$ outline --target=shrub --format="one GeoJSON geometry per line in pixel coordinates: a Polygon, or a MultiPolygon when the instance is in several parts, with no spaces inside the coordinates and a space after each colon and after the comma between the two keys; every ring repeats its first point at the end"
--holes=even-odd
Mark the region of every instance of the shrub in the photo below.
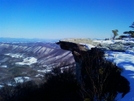
{"type": "Polygon", "coordinates": [[[82,99],[79,95],[78,90],[79,92],[79,87],[76,81],[74,74],[69,70],[65,71],[62,73],[60,72],[58,68],[56,68],[50,73],[45,75],[46,82],[40,83],[42,84],[37,84],[33,81],[29,81],[21,84],[21,83],[16,85],[15,87],[11,86],[9,86],[5,85],[0,91],[0,95],[1,101],[34,101],[32,100],[39,101],[82,101],[82,99]]]}
{"type": "Polygon", "coordinates": [[[95,48],[94,48],[87,52],[87,53],[86,57],[83,57],[85,61],[83,61],[81,67],[82,65],[81,75],[82,73],[82,82],[81,87],[82,85],[82,91],[85,97],[85,98],[89,98],[92,101],[114,101],[116,96],[119,91],[119,93],[123,93],[122,96],[123,98],[127,92],[128,93],[130,89],[129,82],[127,79],[122,76],[121,75],[122,69],[117,67],[116,65],[108,61],[104,58],[104,52],[99,49],[95,48]]]}

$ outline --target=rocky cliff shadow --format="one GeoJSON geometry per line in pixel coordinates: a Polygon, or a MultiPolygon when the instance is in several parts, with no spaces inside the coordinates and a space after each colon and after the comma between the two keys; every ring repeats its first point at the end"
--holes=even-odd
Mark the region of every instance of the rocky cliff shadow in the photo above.
{"type": "Polygon", "coordinates": [[[91,101],[103,101],[101,100],[109,101],[113,101],[117,95],[118,93],[122,93],[122,97],[123,97],[128,93],[130,89],[129,82],[126,78],[121,75],[122,69],[117,67],[116,65],[110,62],[106,61],[106,60],[104,57],[104,52],[101,50],[97,48],[93,48],[90,50],[86,49],[84,46],[74,43],[70,42],[60,41],[61,42],[56,43],[60,45],[62,49],[71,51],[74,57],[76,64],[76,74],[77,80],[79,83],[81,87],[82,95],[84,99],[87,98],[91,101]]]}

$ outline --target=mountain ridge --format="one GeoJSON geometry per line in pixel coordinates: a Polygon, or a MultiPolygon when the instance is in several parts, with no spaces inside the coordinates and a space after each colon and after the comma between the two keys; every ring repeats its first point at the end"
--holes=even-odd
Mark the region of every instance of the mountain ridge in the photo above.
{"type": "Polygon", "coordinates": [[[4,37],[0,37],[0,42],[9,42],[7,43],[12,42],[16,42],[20,43],[21,42],[53,42],[53,43],[59,40],[60,39],[51,39],[43,38],[45,39],[41,38],[16,38],[4,37]]]}

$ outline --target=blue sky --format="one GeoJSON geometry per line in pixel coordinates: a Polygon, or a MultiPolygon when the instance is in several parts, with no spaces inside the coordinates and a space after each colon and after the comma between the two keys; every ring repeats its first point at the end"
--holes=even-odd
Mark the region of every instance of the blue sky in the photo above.
{"type": "Polygon", "coordinates": [[[0,0],[0,37],[26,38],[47,38],[51,39],[64,38],[108,38],[112,37],[112,32],[111,30],[115,29],[119,29],[119,34],[122,34],[124,31],[131,30],[129,27],[134,21],[134,0],[0,0]]]}

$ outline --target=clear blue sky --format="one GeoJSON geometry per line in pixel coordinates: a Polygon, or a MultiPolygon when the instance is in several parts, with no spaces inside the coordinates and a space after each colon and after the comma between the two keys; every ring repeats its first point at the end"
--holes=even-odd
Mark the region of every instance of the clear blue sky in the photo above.
{"type": "Polygon", "coordinates": [[[111,30],[116,29],[120,30],[119,31],[119,35],[123,33],[123,31],[132,30],[128,27],[134,22],[134,0],[0,0],[0,37],[4,37],[25,38],[47,38],[51,39],[64,38],[109,38],[113,35],[112,34],[111,30]]]}

